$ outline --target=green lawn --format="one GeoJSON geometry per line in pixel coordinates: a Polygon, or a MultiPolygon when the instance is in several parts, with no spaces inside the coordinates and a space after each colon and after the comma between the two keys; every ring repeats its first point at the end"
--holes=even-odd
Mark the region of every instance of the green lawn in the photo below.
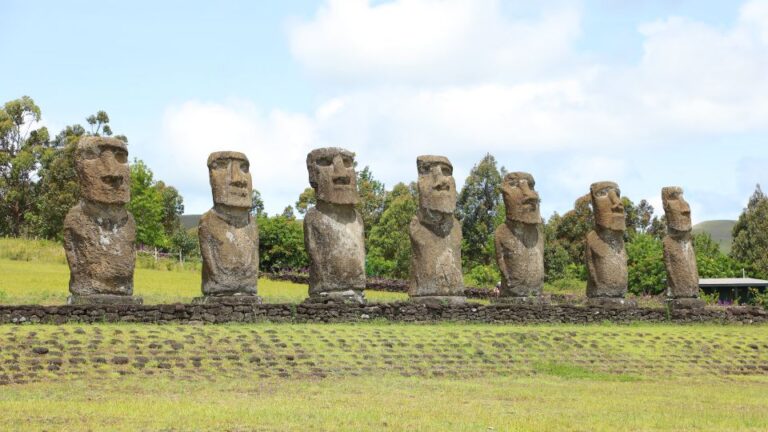
{"type": "MultiPolygon", "coordinates": [[[[0,259],[0,304],[40,304],[47,305],[64,304],[68,295],[69,270],[66,264],[60,263],[0,259]]],[[[188,304],[193,298],[201,295],[201,276],[199,271],[173,271],[136,268],[134,295],[143,297],[145,304],[158,304],[179,302],[188,304]]],[[[258,289],[265,302],[274,303],[299,303],[307,297],[307,286],[288,282],[260,279],[258,289]]],[[[397,293],[366,291],[366,297],[372,301],[394,301],[407,299],[406,293],[397,293]]]]}
{"type": "Polygon", "coordinates": [[[246,325],[166,326],[132,324],[0,326],[0,430],[483,430],[676,431],[767,430],[768,421],[768,326],[677,326],[673,325],[511,326],[443,324],[419,325],[377,323],[324,325],[263,323],[246,325]]]}

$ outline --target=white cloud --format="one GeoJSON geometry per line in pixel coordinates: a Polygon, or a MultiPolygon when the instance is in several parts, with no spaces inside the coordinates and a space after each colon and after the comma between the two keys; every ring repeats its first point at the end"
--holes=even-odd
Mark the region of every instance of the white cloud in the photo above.
{"type": "Polygon", "coordinates": [[[372,5],[366,0],[330,0],[320,8],[313,20],[293,23],[289,28],[290,47],[294,55],[309,71],[329,79],[347,82],[397,81],[421,84],[495,80],[507,81],[513,78],[530,78],[549,70],[551,65],[570,61],[572,41],[580,34],[578,11],[572,8],[560,8],[547,11],[537,18],[512,20],[504,17],[499,0],[401,0],[372,5]]]}
{"type": "Polygon", "coordinates": [[[159,177],[180,188],[185,199],[188,212],[201,212],[211,206],[206,163],[208,155],[213,151],[232,150],[244,152],[250,159],[254,187],[260,191],[265,202],[270,206],[283,205],[278,209],[268,208],[274,212],[289,204],[284,198],[298,195],[306,186],[307,180],[303,168],[307,152],[311,149],[314,132],[314,120],[308,116],[275,110],[265,113],[260,111],[252,104],[236,101],[225,103],[207,103],[191,101],[167,109],[164,118],[165,146],[156,150],[154,157],[165,162],[154,164],[159,177]]]}
{"type": "Polygon", "coordinates": [[[745,2],[735,23],[726,29],[680,17],[665,17],[638,27],[643,40],[643,53],[635,65],[621,66],[587,59],[576,47],[581,28],[579,8],[554,6],[525,18],[510,19],[497,0],[399,0],[373,5],[364,0],[329,0],[311,20],[293,22],[287,32],[294,58],[328,91],[313,114],[293,114],[281,111],[262,112],[248,103],[187,103],[169,109],[164,122],[174,163],[196,168],[194,190],[207,190],[204,159],[210,151],[227,148],[244,150],[252,158],[255,185],[264,195],[269,211],[274,212],[293,202],[307,184],[303,158],[311,148],[330,145],[345,147],[358,153],[358,163],[371,166],[375,175],[391,187],[396,182],[414,180],[417,154],[442,153],[453,160],[458,183],[487,151],[495,155],[500,164],[532,172],[549,195],[543,197],[548,208],[566,211],[594,180],[614,179],[633,200],[650,199],[656,204],[660,187],[676,183],[691,191],[690,200],[705,212],[721,215],[715,205],[726,194],[744,193],[734,184],[719,184],[718,196],[708,190],[708,171],[719,170],[719,159],[728,152],[719,143],[702,148],[701,143],[737,134],[766,135],[768,125],[768,0],[745,2]],[[693,170],[688,154],[702,167],[693,170]]]}

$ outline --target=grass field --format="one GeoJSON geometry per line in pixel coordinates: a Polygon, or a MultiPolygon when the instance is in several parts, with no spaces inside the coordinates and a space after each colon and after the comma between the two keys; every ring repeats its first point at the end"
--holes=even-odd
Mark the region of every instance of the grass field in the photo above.
{"type": "Polygon", "coordinates": [[[248,325],[188,326],[114,325],[0,326],[0,430],[551,430],[768,430],[768,327],[639,325],[562,326],[412,325],[378,323],[320,325],[264,324],[248,325]]]}
{"type": "MultiPolygon", "coordinates": [[[[768,326],[664,325],[563,325],[399,324],[376,321],[356,324],[296,324],[160,325],[132,324],[0,325],[0,431],[56,430],[271,431],[295,430],[524,431],[558,430],[579,431],[679,431],[768,430],[768,326]]],[[[68,272],[59,244],[0,239],[0,304],[62,304],[66,301],[68,272]]],[[[182,268],[150,260],[137,265],[134,291],[148,303],[188,302],[201,293],[199,269],[182,268]]],[[[262,279],[258,290],[267,302],[301,302],[306,296],[307,286],[262,279]]],[[[372,301],[405,300],[405,294],[365,292],[372,301]]],[[[576,294],[580,287],[550,287],[553,293],[576,294]]]]}
{"type": "MultiPolygon", "coordinates": [[[[49,305],[64,304],[68,295],[69,270],[66,264],[30,261],[21,261],[0,259],[0,304],[38,304],[49,305]]],[[[190,303],[193,298],[201,295],[201,276],[199,271],[172,271],[137,268],[135,272],[134,295],[143,297],[145,304],[180,303],[190,303]]],[[[301,303],[307,296],[307,286],[288,282],[270,280],[262,278],[259,282],[258,291],[267,303],[301,303]]],[[[408,299],[406,294],[374,291],[365,291],[366,298],[372,301],[395,301],[408,299]]]]}

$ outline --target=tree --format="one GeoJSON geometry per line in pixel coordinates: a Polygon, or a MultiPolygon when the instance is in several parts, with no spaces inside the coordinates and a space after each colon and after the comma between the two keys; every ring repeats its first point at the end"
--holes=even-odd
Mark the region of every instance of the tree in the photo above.
{"type": "Polygon", "coordinates": [[[289,220],[296,220],[293,207],[289,205],[290,206],[286,206],[281,214],[281,216],[289,220]]]}
{"type": "Polygon", "coordinates": [[[642,199],[637,206],[638,226],[639,231],[643,233],[647,233],[652,226],[654,210],[653,206],[646,200],[642,199]]]}
{"type": "Polygon", "coordinates": [[[169,238],[182,229],[180,217],[184,212],[183,198],[179,193],[177,189],[171,186],[167,186],[163,181],[157,181],[154,185],[162,198],[163,208],[162,223],[166,236],[169,238]]]}
{"type": "Polygon", "coordinates": [[[462,247],[462,258],[465,268],[470,269],[478,264],[489,265],[493,260],[493,236],[496,225],[497,214],[500,208],[500,189],[502,178],[495,159],[492,155],[486,154],[481,161],[472,168],[458,197],[457,204],[457,216],[461,222],[463,238],[462,247]]]}
{"type": "Polygon", "coordinates": [[[136,220],[137,232],[136,242],[144,245],[162,248],[168,246],[168,240],[163,223],[165,214],[165,204],[162,194],[155,184],[152,171],[140,160],[135,159],[131,167],[131,199],[127,207],[136,220]]]}
{"type": "Polygon", "coordinates": [[[387,196],[384,206],[384,210],[377,224],[372,227],[368,242],[367,267],[368,274],[372,275],[397,278],[407,278],[409,274],[411,250],[409,234],[409,225],[418,208],[416,196],[415,186],[412,182],[411,187],[399,182],[387,196]]]}
{"type": "Polygon", "coordinates": [[[570,262],[576,264],[583,265],[585,261],[584,257],[586,236],[593,228],[593,217],[590,205],[592,197],[588,194],[578,198],[574,204],[574,208],[562,216],[562,218],[554,228],[554,237],[566,251],[570,258],[570,262]]]}
{"type": "Polygon", "coordinates": [[[355,206],[362,216],[364,227],[364,237],[367,241],[371,230],[378,222],[383,211],[386,194],[384,184],[374,178],[372,173],[367,165],[363,170],[357,172],[357,188],[360,198],[359,203],[355,206]]]}
{"type": "Polygon", "coordinates": [[[257,218],[259,229],[259,239],[260,269],[268,273],[285,269],[296,270],[302,269],[308,266],[308,258],[304,246],[303,224],[299,221],[280,215],[272,217],[262,215],[257,218]]]}
{"type": "Polygon", "coordinates": [[[752,272],[754,277],[768,278],[768,199],[762,191],[760,185],[758,184],[747,205],[743,211],[733,229],[733,242],[731,252],[731,257],[746,264],[752,272]]]}
{"type": "Polygon", "coordinates": [[[264,203],[262,199],[261,195],[259,191],[253,188],[252,193],[252,197],[251,214],[254,216],[261,216],[264,212],[264,203]]]}
{"type": "Polygon", "coordinates": [[[626,243],[626,250],[628,258],[628,284],[630,292],[637,295],[654,295],[662,293],[666,287],[665,281],[667,276],[663,256],[663,246],[661,241],[648,234],[638,233],[633,236],[633,241],[626,243]]]}
{"type": "Polygon", "coordinates": [[[38,168],[40,159],[49,149],[49,137],[47,128],[43,127],[32,130],[33,126],[41,120],[41,110],[29,96],[24,97],[7,102],[0,111],[0,235],[19,236],[26,228],[26,215],[30,214],[34,206],[37,185],[33,178],[38,168]]]}
{"type": "Polygon", "coordinates": [[[301,193],[298,199],[295,204],[296,209],[300,215],[305,215],[310,206],[315,206],[316,202],[315,192],[313,188],[308,187],[301,193]]]}

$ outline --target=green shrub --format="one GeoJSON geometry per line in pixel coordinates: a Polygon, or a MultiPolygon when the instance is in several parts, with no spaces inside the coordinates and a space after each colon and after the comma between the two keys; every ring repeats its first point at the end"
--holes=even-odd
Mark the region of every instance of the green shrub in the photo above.
{"type": "Polygon", "coordinates": [[[495,287],[500,280],[500,275],[496,268],[489,265],[477,265],[470,270],[465,276],[465,280],[467,285],[486,288],[495,287]]]}

